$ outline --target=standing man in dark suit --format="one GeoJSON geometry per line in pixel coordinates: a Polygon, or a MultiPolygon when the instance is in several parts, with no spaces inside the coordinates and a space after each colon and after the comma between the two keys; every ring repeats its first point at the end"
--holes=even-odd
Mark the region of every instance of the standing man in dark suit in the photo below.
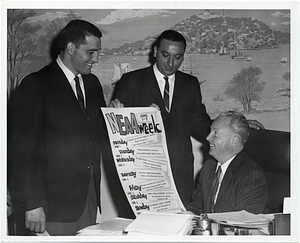
{"type": "MultiPolygon", "coordinates": [[[[154,51],[153,55],[157,62],[152,66],[124,74],[116,86],[112,101],[113,106],[138,107],[154,106],[160,109],[165,129],[168,148],[171,166],[174,179],[178,192],[184,205],[190,201],[194,183],[194,160],[191,141],[191,135],[198,139],[208,136],[211,120],[206,111],[205,107],[202,103],[202,99],[198,79],[191,75],[185,73],[178,70],[183,61],[186,47],[186,40],[181,34],[173,30],[165,30],[157,39],[154,46],[154,51]]],[[[253,126],[261,125],[254,121],[253,126]]]]}
{"type": "MultiPolygon", "coordinates": [[[[23,215],[23,222],[28,230],[34,233],[41,233],[46,230],[50,235],[75,235],[77,231],[96,222],[97,206],[100,206],[100,154],[105,144],[106,132],[100,108],[106,106],[101,85],[97,77],[90,73],[94,63],[98,63],[98,55],[101,48],[101,39],[102,35],[98,28],[92,24],[83,20],[73,20],[66,25],[59,35],[60,54],[52,63],[39,71],[31,74],[24,78],[11,100],[8,118],[8,141],[10,145],[10,160],[13,166],[15,215],[23,215]]],[[[17,234],[22,226],[17,224],[16,228],[17,234]]]]}
{"type": "Polygon", "coordinates": [[[189,202],[192,193],[194,180],[194,161],[190,137],[193,132],[197,132],[206,138],[211,121],[203,104],[198,81],[196,77],[189,75],[178,70],[184,59],[186,44],[184,37],[179,33],[172,30],[167,30],[160,35],[157,39],[153,54],[156,59],[156,63],[152,66],[139,70],[124,74],[121,79],[116,85],[113,100],[118,99],[126,107],[147,107],[153,105],[160,109],[165,128],[169,154],[173,176],[179,194],[184,205],[189,202]],[[165,77],[169,78],[168,79],[169,88],[168,95],[169,106],[166,110],[163,97],[166,82],[165,77]]]}
{"type": "Polygon", "coordinates": [[[240,112],[224,112],[215,119],[211,126],[211,131],[207,138],[209,142],[210,148],[209,154],[215,158],[206,161],[200,171],[199,180],[192,197],[192,202],[185,208],[189,211],[197,215],[204,213],[216,213],[245,210],[249,212],[257,214],[263,212],[265,208],[267,199],[267,185],[265,176],[261,167],[249,157],[246,153],[242,151],[248,138],[250,128],[246,119],[240,112]]]}

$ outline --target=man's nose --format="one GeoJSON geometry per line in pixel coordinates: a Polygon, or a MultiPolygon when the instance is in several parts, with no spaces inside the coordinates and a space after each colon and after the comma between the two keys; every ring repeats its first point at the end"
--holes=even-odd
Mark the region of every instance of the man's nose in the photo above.
{"type": "Polygon", "coordinates": [[[210,132],[209,134],[206,138],[207,141],[211,140],[212,136],[210,132]]]}
{"type": "Polygon", "coordinates": [[[97,54],[92,56],[94,57],[92,59],[94,63],[98,63],[99,61],[99,55],[97,54]]]}
{"type": "Polygon", "coordinates": [[[173,58],[171,56],[168,60],[168,66],[172,67],[174,62],[173,58]]]}

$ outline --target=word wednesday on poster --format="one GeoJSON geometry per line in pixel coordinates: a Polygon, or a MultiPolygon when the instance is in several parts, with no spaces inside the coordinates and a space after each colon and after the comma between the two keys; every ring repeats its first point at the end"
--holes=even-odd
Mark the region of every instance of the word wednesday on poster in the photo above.
{"type": "Polygon", "coordinates": [[[142,211],[175,213],[185,209],[181,201],[175,186],[171,170],[163,123],[160,112],[157,108],[148,107],[146,108],[101,108],[106,123],[113,155],[119,178],[130,205],[136,216],[142,211]]]}

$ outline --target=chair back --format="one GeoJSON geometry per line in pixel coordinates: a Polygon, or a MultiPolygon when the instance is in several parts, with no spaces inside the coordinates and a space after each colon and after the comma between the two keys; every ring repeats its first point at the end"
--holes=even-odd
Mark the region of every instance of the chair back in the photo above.
{"type": "Polygon", "coordinates": [[[268,200],[265,214],[266,213],[274,213],[283,212],[283,203],[284,197],[290,197],[290,133],[286,132],[269,130],[257,130],[251,129],[248,141],[245,145],[244,151],[255,161],[264,169],[266,176],[268,184],[268,200]]]}

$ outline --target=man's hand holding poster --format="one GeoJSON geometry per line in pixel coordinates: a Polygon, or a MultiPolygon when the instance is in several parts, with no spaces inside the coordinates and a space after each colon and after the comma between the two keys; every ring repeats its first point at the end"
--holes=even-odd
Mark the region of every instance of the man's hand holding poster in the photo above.
{"type": "Polygon", "coordinates": [[[175,213],[185,209],[180,199],[175,186],[171,170],[163,123],[159,110],[155,108],[150,107],[148,108],[102,108],[102,110],[106,123],[113,155],[116,167],[122,186],[133,211],[136,216],[142,211],[175,213]]]}

